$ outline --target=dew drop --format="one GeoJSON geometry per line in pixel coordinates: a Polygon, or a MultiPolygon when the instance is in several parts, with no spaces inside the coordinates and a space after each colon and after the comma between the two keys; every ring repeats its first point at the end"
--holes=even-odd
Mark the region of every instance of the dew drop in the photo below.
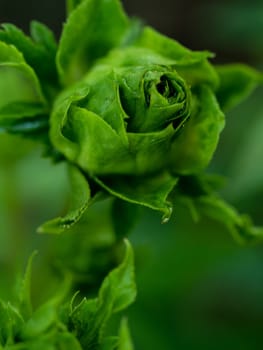
{"type": "Polygon", "coordinates": [[[173,211],[173,209],[172,205],[169,205],[168,204],[167,209],[165,213],[162,217],[162,219],[161,223],[164,224],[168,223],[168,222],[170,219],[171,215],[173,211]]]}

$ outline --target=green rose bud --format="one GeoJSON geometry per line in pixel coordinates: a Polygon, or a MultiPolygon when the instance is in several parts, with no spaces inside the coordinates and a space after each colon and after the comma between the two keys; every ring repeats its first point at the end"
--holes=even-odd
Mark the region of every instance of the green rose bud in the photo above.
{"type": "Polygon", "coordinates": [[[166,127],[171,122],[177,130],[187,118],[190,112],[190,102],[191,100],[190,91],[185,82],[177,73],[176,71],[162,66],[154,66],[131,67],[120,70],[120,94],[123,107],[129,117],[127,128],[130,132],[149,132],[161,130],[166,127]]]}
{"type": "Polygon", "coordinates": [[[57,53],[57,64],[60,80],[67,87],[55,101],[50,123],[50,138],[54,147],[89,179],[95,181],[99,187],[111,194],[129,202],[140,204],[164,212],[166,221],[171,212],[171,207],[166,200],[181,175],[199,174],[209,163],[218,143],[220,133],[224,126],[224,116],[220,107],[233,97],[233,89],[228,88],[231,81],[228,73],[214,68],[208,60],[214,55],[206,51],[201,52],[189,50],[177,42],[160,34],[151,28],[129,19],[125,14],[117,0],[100,0],[98,7],[93,0],[85,1],[72,12],[64,28],[57,53]]]}
{"type": "MultiPolygon", "coordinates": [[[[150,27],[145,26],[139,21],[128,18],[122,8],[119,0],[83,0],[80,5],[75,7],[78,1],[71,3],[69,9],[71,13],[64,27],[56,56],[56,65],[60,81],[65,89],[54,101],[50,123],[50,139],[56,151],[60,152],[71,164],[81,180],[81,186],[77,180],[78,191],[82,193],[91,193],[87,182],[96,183],[95,189],[103,190],[122,200],[164,212],[163,223],[171,216],[172,206],[167,200],[168,196],[171,200],[176,191],[172,192],[175,186],[180,189],[183,177],[198,177],[210,162],[217,145],[220,134],[224,126],[224,115],[221,109],[226,109],[248,94],[255,85],[262,80],[262,75],[241,66],[225,67],[214,67],[209,61],[214,55],[206,51],[191,51],[176,41],[160,34],[150,27]]],[[[55,233],[77,222],[89,204],[86,195],[84,200],[64,218],[50,222],[43,230],[52,228],[55,233]]]]}
{"type": "Polygon", "coordinates": [[[53,139],[57,148],[73,161],[91,174],[100,175],[122,174],[133,175],[147,175],[165,169],[169,163],[169,154],[172,140],[189,117],[191,110],[191,93],[188,84],[171,65],[164,65],[165,59],[148,50],[135,49],[114,50],[109,56],[102,60],[85,76],[83,80],[65,93],[55,109],[52,123],[53,139]],[[66,149],[57,136],[63,136],[63,144],[68,143],[66,149]],[[72,100],[80,90],[80,97],[72,100]]]}

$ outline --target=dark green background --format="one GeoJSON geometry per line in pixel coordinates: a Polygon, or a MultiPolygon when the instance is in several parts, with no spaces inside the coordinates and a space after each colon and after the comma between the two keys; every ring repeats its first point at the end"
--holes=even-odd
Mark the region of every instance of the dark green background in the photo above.
{"type": "MultiPolygon", "coordinates": [[[[137,302],[128,312],[136,350],[186,350],[190,349],[215,350],[220,349],[261,350],[263,346],[262,334],[263,314],[263,246],[240,247],[223,227],[207,218],[196,224],[191,221],[189,212],[178,205],[169,224],[161,226],[159,215],[146,210],[130,237],[136,249],[138,285],[139,292],[137,302]]],[[[43,244],[45,238],[36,238],[35,229],[43,221],[59,214],[68,193],[68,187],[63,165],[51,166],[49,161],[39,158],[41,151],[37,149],[33,150],[31,145],[19,146],[15,140],[15,151],[8,153],[2,136],[0,152],[1,163],[0,170],[0,268],[2,273],[1,294],[7,298],[8,288],[13,282],[13,270],[16,263],[24,262],[35,245],[43,244]],[[18,151],[27,155],[14,165],[11,160],[18,157],[18,151]]],[[[125,0],[124,4],[129,14],[139,16],[162,32],[175,38],[193,49],[208,49],[217,53],[216,62],[243,61],[263,70],[263,4],[261,0],[211,1],[136,0],[131,1],[125,0]]],[[[214,159],[209,170],[227,177],[226,187],[222,194],[242,211],[251,214],[256,223],[263,225],[263,101],[263,91],[261,87],[248,100],[227,115],[227,123],[214,159]]],[[[0,0],[0,21],[14,23],[27,30],[30,19],[37,19],[49,25],[59,35],[64,17],[63,0],[50,1],[0,0]]]]}
{"type": "MultiPolygon", "coordinates": [[[[193,49],[203,49],[207,48],[218,53],[218,60],[223,61],[237,58],[249,62],[254,61],[259,64],[262,64],[263,43],[262,39],[263,17],[263,5],[261,0],[254,0],[250,1],[244,0],[183,0],[123,0],[124,7],[130,15],[141,17],[148,23],[156,28],[165,34],[176,38],[187,46],[193,49]]],[[[59,34],[61,30],[62,23],[65,17],[64,4],[64,0],[58,0],[54,1],[48,0],[43,1],[31,0],[1,0],[0,5],[0,22],[11,22],[16,24],[26,30],[30,20],[35,19],[42,21],[48,25],[59,34]]]]}

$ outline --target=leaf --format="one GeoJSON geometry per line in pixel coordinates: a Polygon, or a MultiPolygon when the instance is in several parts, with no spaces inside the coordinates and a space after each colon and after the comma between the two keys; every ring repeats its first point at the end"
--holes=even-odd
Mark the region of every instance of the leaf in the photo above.
{"type": "Polygon", "coordinates": [[[45,332],[52,326],[56,323],[57,319],[57,311],[56,306],[53,301],[54,300],[52,300],[42,305],[33,313],[31,318],[26,322],[20,335],[22,339],[26,340],[32,338],[36,338],[45,332]]]}
{"type": "Polygon", "coordinates": [[[46,302],[40,306],[33,312],[31,317],[26,321],[23,328],[20,333],[20,338],[25,341],[37,339],[39,337],[48,333],[49,331],[57,329],[62,329],[62,324],[60,321],[60,314],[61,306],[68,292],[72,286],[72,281],[71,276],[67,275],[64,279],[56,292],[57,293],[46,302]]]}
{"type": "MultiPolygon", "coordinates": [[[[199,53],[196,53],[185,47],[177,41],[165,36],[158,32],[154,29],[148,26],[146,26],[141,34],[134,43],[134,46],[144,47],[150,49],[159,54],[177,61],[179,61],[183,59],[189,62],[196,62],[197,56],[199,60],[199,53]]],[[[205,52],[201,54],[205,57],[211,56],[211,53],[205,52]]]]}
{"type": "Polygon", "coordinates": [[[48,123],[48,119],[46,115],[41,115],[37,116],[33,117],[35,118],[29,117],[21,118],[12,122],[10,120],[5,126],[5,123],[2,123],[2,128],[6,131],[11,134],[18,134],[24,136],[26,135],[31,137],[45,133],[48,133],[48,129],[49,125],[48,123]]]}
{"type": "Polygon", "coordinates": [[[5,345],[7,341],[10,337],[10,332],[11,334],[10,327],[11,329],[10,324],[9,317],[7,309],[7,305],[1,299],[0,302],[0,343],[1,345],[5,345]]]}
{"type": "Polygon", "coordinates": [[[120,328],[119,333],[119,339],[118,350],[133,350],[134,348],[131,339],[129,330],[128,325],[127,319],[123,318],[125,319],[122,319],[120,328]]]}
{"type": "Polygon", "coordinates": [[[28,262],[27,265],[23,281],[21,286],[19,298],[19,309],[23,318],[26,320],[30,318],[32,314],[31,292],[31,286],[32,270],[32,266],[33,260],[35,257],[38,251],[34,251],[30,257],[28,262]]]}
{"type": "Polygon", "coordinates": [[[194,176],[186,176],[180,177],[178,184],[172,196],[171,200],[181,199],[189,209],[195,221],[199,221],[201,216],[205,216],[213,219],[223,224],[229,231],[237,242],[242,244],[252,242],[256,242],[263,239],[263,228],[254,226],[250,218],[246,215],[240,215],[236,209],[221,198],[215,191],[222,187],[222,183],[223,179],[215,175],[207,174],[199,174],[194,176]]]}
{"type": "Polygon", "coordinates": [[[220,222],[227,227],[232,235],[238,242],[242,244],[250,242],[256,242],[263,239],[263,227],[255,227],[247,215],[241,215],[237,212],[235,208],[228,204],[217,196],[206,196],[198,198],[197,203],[197,210],[214,219],[220,222]]]}
{"type": "Polygon", "coordinates": [[[57,75],[55,61],[57,46],[53,33],[45,25],[33,20],[30,28],[32,39],[24,34],[22,31],[12,24],[2,24],[3,30],[0,31],[0,40],[8,44],[12,44],[22,53],[24,58],[28,65],[32,67],[41,81],[48,85],[52,85],[57,86],[57,75]]]}
{"type": "Polygon", "coordinates": [[[58,350],[56,349],[65,350],[82,350],[82,348],[77,340],[74,335],[66,331],[57,330],[53,329],[48,332],[32,339],[14,344],[9,346],[4,349],[9,350],[58,350]]]}
{"type": "Polygon", "coordinates": [[[219,138],[219,136],[224,126],[224,115],[220,109],[213,92],[207,86],[201,86],[197,94],[197,98],[195,110],[182,130],[177,137],[175,137],[171,148],[170,159],[172,171],[178,174],[187,175],[197,173],[206,167],[210,161],[216,148],[219,138]]]}
{"type": "Polygon", "coordinates": [[[243,64],[230,64],[228,65],[217,66],[216,69],[219,76],[220,82],[219,86],[216,92],[217,97],[220,105],[223,110],[226,111],[232,108],[250,95],[252,92],[259,84],[263,84],[263,74],[250,67],[243,64]]]}
{"type": "Polygon", "coordinates": [[[57,65],[61,81],[67,85],[78,80],[82,77],[98,58],[105,56],[109,50],[119,45],[125,33],[129,27],[129,21],[122,9],[120,2],[117,0],[84,0],[71,13],[64,27],[59,45],[57,56],[57,65]]]}
{"type": "Polygon", "coordinates": [[[135,299],[136,295],[136,291],[134,271],[134,260],[132,248],[128,240],[125,240],[126,251],[124,258],[122,262],[119,266],[109,273],[109,275],[105,278],[99,291],[98,300],[98,314],[107,314],[106,309],[110,310],[110,313],[114,313],[119,312],[129,306],[135,299]]]}
{"type": "Polygon", "coordinates": [[[75,335],[69,332],[62,332],[64,333],[58,332],[55,336],[56,346],[57,344],[58,349],[65,350],[83,350],[83,349],[78,341],[75,336],[75,335]]]}
{"type": "Polygon", "coordinates": [[[15,337],[19,334],[20,331],[23,326],[24,322],[24,321],[21,315],[17,309],[13,307],[10,303],[4,303],[1,299],[0,302],[0,349],[2,344],[4,347],[5,345],[13,342],[15,337]]]}
{"type": "MultiPolygon", "coordinates": [[[[54,33],[46,26],[42,23],[37,21],[32,21],[30,24],[30,32],[33,42],[43,49],[44,50],[54,59],[56,54],[57,46],[56,40],[54,36],[54,33]]],[[[50,60],[53,64],[53,66],[55,62],[50,59],[50,60]]]]}
{"type": "Polygon", "coordinates": [[[81,303],[76,306],[73,310],[70,316],[69,322],[69,326],[71,330],[75,333],[77,338],[82,346],[88,349],[98,345],[98,335],[99,329],[95,323],[97,315],[97,305],[96,307],[97,299],[88,300],[84,298],[81,303]]]}
{"type": "Polygon", "coordinates": [[[58,234],[62,233],[70,228],[78,222],[91,203],[91,198],[89,185],[87,180],[78,168],[73,166],[74,165],[69,165],[69,175],[72,188],[71,194],[72,192],[71,205],[67,214],[63,217],[59,217],[46,222],[37,229],[38,233],[47,233],[58,234]]]}
{"type": "Polygon", "coordinates": [[[58,348],[61,349],[81,349],[77,339],[71,334],[66,331],[66,326],[60,318],[61,305],[72,285],[71,276],[64,276],[66,277],[61,285],[55,295],[42,305],[35,311],[32,310],[30,292],[32,261],[36,253],[34,252],[31,256],[28,263],[20,294],[20,298],[18,306],[19,310],[14,307],[9,303],[4,303],[0,300],[0,344],[3,344],[4,349],[22,349],[27,350],[32,349],[50,349],[54,350],[58,348]],[[68,341],[68,346],[66,343],[66,338],[68,341]]]}
{"type": "Polygon", "coordinates": [[[47,106],[40,87],[39,82],[32,68],[27,65],[19,51],[13,46],[0,42],[0,125],[4,128],[10,125],[14,125],[17,120],[25,117],[32,118],[37,115],[47,114],[47,106]]]}
{"type": "Polygon", "coordinates": [[[222,188],[226,180],[219,175],[200,173],[195,175],[185,176],[181,176],[175,189],[169,198],[172,202],[176,202],[177,199],[181,200],[189,209],[194,221],[198,222],[203,215],[219,222],[227,228],[237,242],[242,244],[247,243],[260,241],[263,237],[263,228],[261,227],[254,226],[249,216],[241,214],[231,205],[221,198],[217,192],[218,190],[222,188]]]}
{"type": "Polygon", "coordinates": [[[134,42],[134,46],[137,46],[150,49],[155,53],[159,54],[174,61],[173,66],[182,77],[192,86],[202,83],[207,83],[213,88],[217,86],[218,82],[218,78],[214,68],[212,66],[206,59],[211,58],[215,55],[207,51],[192,51],[182,45],[176,41],[161,34],[154,30],[153,28],[146,26],[142,32],[141,36],[134,42]]]}
{"type": "Polygon", "coordinates": [[[140,176],[136,177],[130,176],[101,177],[95,177],[94,179],[101,187],[114,196],[128,202],[141,205],[156,210],[160,211],[164,214],[162,219],[163,223],[168,221],[172,212],[172,206],[166,199],[176,184],[178,179],[166,173],[162,173],[157,175],[146,177],[140,176]]]}
{"type": "Polygon", "coordinates": [[[84,299],[73,310],[70,316],[70,323],[82,346],[86,349],[96,347],[103,342],[103,333],[105,325],[113,313],[121,311],[134,301],[136,294],[136,288],[134,280],[133,251],[127,240],[125,240],[126,248],[125,256],[121,264],[116,268],[110,272],[103,282],[97,298],[88,300],[84,299]]]}

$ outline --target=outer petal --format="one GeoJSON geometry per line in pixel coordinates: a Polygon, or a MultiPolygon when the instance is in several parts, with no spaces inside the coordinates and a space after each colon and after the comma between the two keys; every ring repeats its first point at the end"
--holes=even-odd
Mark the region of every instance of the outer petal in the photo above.
{"type": "Polygon", "coordinates": [[[129,21],[122,9],[120,2],[117,0],[86,0],[81,3],[70,15],[64,27],[59,46],[57,57],[57,65],[61,81],[67,85],[78,80],[82,77],[98,58],[103,57],[111,49],[119,45],[125,33],[129,27],[129,21]]]}
{"type": "Polygon", "coordinates": [[[190,117],[184,128],[178,136],[175,135],[171,150],[170,159],[172,171],[178,174],[183,174],[185,175],[199,172],[207,166],[216,148],[219,138],[220,133],[224,126],[224,115],[220,109],[215,97],[211,90],[205,86],[201,86],[197,93],[196,111],[190,117]]]}

